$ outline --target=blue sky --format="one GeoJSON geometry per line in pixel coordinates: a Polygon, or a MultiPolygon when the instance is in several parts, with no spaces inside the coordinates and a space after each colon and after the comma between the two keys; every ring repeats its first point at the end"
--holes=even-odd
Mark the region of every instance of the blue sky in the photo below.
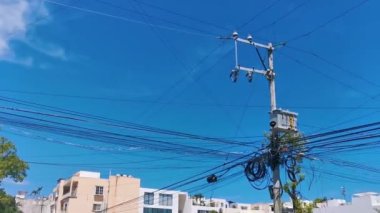
{"type": "MultiPolygon", "coordinates": [[[[379,117],[379,84],[378,60],[380,45],[377,41],[380,36],[378,11],[380,1],[366,1],[356,9],[348,10],[363,1],[358,0],[336,1],[295,0],[247,1],[203,1],[197,0],[185,2],[166,0],[158,2],[143,0],[122,1],[118,0],[52,0],[30,1],[18,0],[0,2],[0,58],[0,95],[2,96],[155,127],[213,137],[230,138],[245,141],[264,141],[263,136],[268,129],[269,94],[267,82],[263,76],[256,76],[250,85],[242,74],[236,84],[229,80],[229,74],[234,65],[233,44],[231,40],[219,40],[216,36],[228,36],[237,28],[243,38],[250,32],[258,42],[288,43],[275,51],[276,88],[278,106],[299,113],[299,129],[306,134],[352,126],[377,121],[379,117]],[[292,39],[311,31],[310,35],[297,39],[292,39]],[[238,27],[255,17],[253,21],[242,28],[238,27]],[[343,13],[342,17],[329,21],[343,13]]],[[[8,192],[14,193],[18,190],[32,190],[40,186],[44,187],[43,194],[49,194],[58,178],[70,176],[78,170],[96,170],[105,176],[110,172],[131,174],[142,179],[142,186],[158,188],[224,162],[225,158],[200,158],[196,156],[189,156],[184,159],[196,161],[161,160],[168,157],[178,157],[181,153],[165,153],[142,149],[126,151],[122,153],[85,150],[77,146],[54,144],[53,140],[98,147],[112,147],[112,145],[76,138],[25,129],[2,123],[2,134],[13,141],[17,146],[20,157],[28,161],[68,164],[87,163],[115,163],[107,168],[96,168],[81,166],[55,166],[31,164],[27,179],[21,185],[6,181],[2,184],[8,192]],[[154,170],[142,168],[179,166],[192,168],[181,169],[167,168],[154,170]],[[116,163],[128,163],[132,169],[122,169],[116,163]],[[132,163],[151,159],[151,163],[132,163]]],[[[380,185],[349,181],[324,174],[306,175],[307,179],[300,191],[305,198],[325,197],[340,197],[340,186],[345,186],[348,194],[366,191],[380,191],[380,185]]],[[[259,191],[253,189],[243,176],[230,184],[219,188],[215,186],[203,192],[206,196],[222,197],[242,202],[270,201],[267,190],[259,191]]],[[[380,160],[374,149],[360,152],[342,153],[331,157],[372,164],[380,160]]],[[[242,65],[261,68],[254,49],[242,45],[240,55],[242,65]]],[[[349,168],[339,168],[319,162],[310,162],[317,167],[322,167],[345,173],[366,174],[349,168]]],[[[224,145],[202,145],[187,139],[185,143],[236,152],[224,145]]],[[[20,107],[2,101],[1,106],[20,107]]],[[[108,128],[92,123],[92,128],[108,128]]],[[[177,143],[178,139],[164,138],[177,143]]]]}

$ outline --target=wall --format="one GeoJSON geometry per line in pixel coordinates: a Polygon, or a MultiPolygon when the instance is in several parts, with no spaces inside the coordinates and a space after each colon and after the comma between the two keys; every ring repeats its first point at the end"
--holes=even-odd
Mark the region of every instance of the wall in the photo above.
{"type": "Polygon", "coordinates": [[[51,200],[55,205],[55,213],[93,213],[93,204],[100,204],[101,206],[100,210],[104,210],[108,207],[111,209],[107,209],[107,213],[121,212],[128,213],[138,213],[138,203],[124,203],[127,201],[135,198],[139,196],[140,180],[138,179],[127,176],[110,176],[109,179],[101,179],[96,173],[86,172],[77,172],[71,179],[65,180],[61,180],[56,187],[55,192],[58,196],[57,200],[53,195],[51,200]],[[103,195],[96,195],[96,186],[103,186],[103,195]],[[67,210],[66,212],[61,210],[61,202],[68,202],[67,210]],[[70,186],[70,192],[63,195],[63,190],[64,186],[70,186]],[[73,193],[73,184],[77,181],[77,186],[76,193],[73,193]]]}
{"type": "Polygon", "coordinates": [[[369,195],[365,195],[357,197],[354,196],[352,199],[352,203],[340,206],[336,206],[336,205],[332,206],[327,205],[320,208],[314,209],[313,208],[313,213],[376,213],[375,209],[376,207],[380,207],[377,203],[372,201],[377,201],[377,197],[380,201],[380,196],[369,195]]]}
{"type": "Polygon", "coordinates": [[[145,207],[149,208],[170,209],[172,210],[172,213],[185,212],[186,204],[183,199],[184,196],[187,197],[187,193],[179,192],[180,191],[162,190],[156,192],[155,193],[156,189],[142,188],[140,190],[140,202],[141,206],[139,209],[139,213],[143,213],[143,208],[145,207]],[[159,194],[168,194],[172,195],[172,206],[163,206],[159,204],[159,194]],[[153,204],[154,205],[144,204],[144,194],[145,192],[152,193],[154,193],[154,197],[153,204]],[[180,200],[180,196],[181,198],[181,203],[180,200]],[[181,206],[181,209],[178,207],[181,206]]]}
{"type": "Polygon", "coordinates": [[[107,213],[114,213],[118,212],[129,213],[138,213],[139,209],[139,202],[138,202],[140,194],[140,179],[135,178],[126,176],[111,176],[109,179],[109,185],[108,202],[108,208],[107,213]]]}

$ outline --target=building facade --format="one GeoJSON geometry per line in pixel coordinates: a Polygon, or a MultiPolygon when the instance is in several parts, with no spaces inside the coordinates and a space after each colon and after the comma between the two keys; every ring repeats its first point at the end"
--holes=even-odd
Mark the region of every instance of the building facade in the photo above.
{"type": "Polygon", "coordinates": [[[139,213],[184,213],[186,208],[187,194],[179,191],[161,190],[145,188],[140,188],[140,200],[139,205],[140,203],[139,213]]]}
{"type": "Polygon", "coordinates": [[[217,198],[207,199],[200,195],[191,196],[186,192],[167,190],[161,190],[149,188],[142,188],[140,185],[140,179],[125,175],[111,175],[107,178],[102,178],[98,172],[79,171],[69,178],[59,180],[51,195],[47,198],[36,200],[28,200],[23,197],[21,209],[26,213],[128,213],[273,213],[273,207],[271,203],[259,203],[253,204],[239,203],[217,198]]]}
{"type": "Polygon", "coordinates": [[[185,212],[192,213],[272,213],[272,204],[265,203],[251,204],[238,203],[230,201],[224,199],[216,198],[208,199],[196,197],[189,197],[187,202],[189,207],[185,212]]]}
{"type": "Polygon", "coordinates": [[[121,175],[111,176],[107,179],[100,178],[100,173],[95,172],[79,171],[70,178],[66,180],[62,179],[58,181],[57,185],[53,190],[53,194],[49,196],[50,206],[50,213],[74,213],[81,212],[85,213],[90,212],[105,212],[112,213],[116,212],[137,213],[139,206],[137,202],[127,202],[138,197],[140,188],[140,180],[131,176],[121,175]]]}
{"type": "MultiPolygon", "coordinates": [[[[36,197],[33,199],[27,199],[27,192],[23,191],[20,191],[15,197],[15,199],[16,203],[21,211],[21,212],[26,213],[49,213],[50,203],[48,198],[46,197],[36,197]]],[[[0,211],[1,213],[1,209],[0,211]]]]}
{"type": "Polygon", "coordinates": [[[352,198],[352,202],[347,204],[345,200],[337,199],[332,199],[320,204],[318,204],[318,208],[313,209],[313,213],[376,213],[380,212],[380,194],[372,192],[367,192],[365,193],[354,194],[352,198]]]}

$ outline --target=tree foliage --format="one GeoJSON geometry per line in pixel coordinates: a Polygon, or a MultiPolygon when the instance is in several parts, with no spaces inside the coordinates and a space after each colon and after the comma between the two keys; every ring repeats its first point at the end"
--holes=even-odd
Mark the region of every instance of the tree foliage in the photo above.
{"type": "Polygon", "coordinates": [[[27,163],[21,160],[17,155],[17,151],[15,145],[10,141],[3,137],[1,137],[0,140],[0,182],[5,178],[9,178],[16,182],[20,182],[23,181],[26,176],[26,172],[29,167],[27,163]]]}
{"type": "Polygon", "coordinates": [[[18,209],[17,204],[14,197],[7,194],[5,192],[3,189],[0,189],[0,213],[20,213],[22,212],[18,209]]]}
{"type": "Polygon", "coordinates": [[[305,142],[302,135],[298,133],[286,133],[280,137],[280,142],[283,146],[284,151],[288,153],[287,161],[291,162],[285,162],[287,169],[288,175],[290,180],[284,184],[283,189],[290,197],[292,201],[293,205],[293,209],[295,213],[311,213],[312,211],[313,205],[307,205],[302,202],[299,197],[298,186],[305,180],[305,176],[302,172],[301,163],[302,165],[304,154],[305,146],[305,142]]]}
{"type": "MultiPolygon", "coordinates": [[[[17,155],[17,151],[15,145],[10,141],[3,137],[0,137],[0,186],[3,179],[8,178],[16,182],[22,182],[26,176],[26,172],[29,168],[28,164],[20,159],[17,155]]],[[[14,197],[7,194],[4,190],[0,188],[0,213],[18,213],[20,212],[17,207],[14,197]]]]}

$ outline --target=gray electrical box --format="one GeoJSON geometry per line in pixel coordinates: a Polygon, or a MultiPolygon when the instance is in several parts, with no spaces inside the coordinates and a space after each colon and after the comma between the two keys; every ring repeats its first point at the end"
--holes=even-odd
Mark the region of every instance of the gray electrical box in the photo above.
{"type": "Polygon", "coordinates": [[[285,110],[279,109],[275,109],[271,114],[271,119],[270,117],[271,122],[275,122],[274,130],[282,132],[287,132],[291,131],[294,132],[298,131],[297,124],[297,120],[298,114],[296,113],[285,110]]]}

